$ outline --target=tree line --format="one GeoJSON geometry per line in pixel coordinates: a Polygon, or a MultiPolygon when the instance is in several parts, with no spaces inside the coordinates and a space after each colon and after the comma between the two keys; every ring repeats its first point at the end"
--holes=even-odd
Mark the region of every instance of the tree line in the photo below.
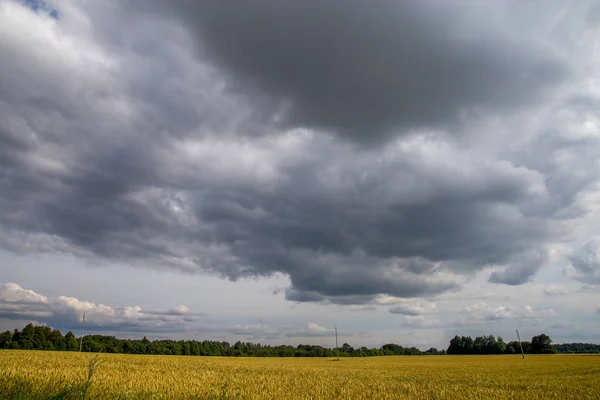
{"type": "Polygon", "coordinates": [[[494,354],[510,354],[521,353],[521,348],[525,354],[552,354],[560,352],[564,345],[552,345],[552,340],[547,334],[542,334],[532,337],[531,341],[523,341],[520,343],[516,341],[505,343],[502,337],[497,338],[492,335],[479,336],[474,339],[469,336],[456,336],[450,340],[450,344],[446,354],[472,355],[481,354],[487,355],[494,354]]]}
{"type": "MultiPolygon", "coordinates": [[[[283,345],[274,346],[238,341],[232,345],[225,341],[170,340],[128,339],[119,339],[114,336],[100,335],[86,335],[82,341],[82,351],[95,352],[137,354],[213,356],[278,357],[354,357],[400,355],[434,355],[455,354],[459,355],[484,354],[511,354],[520,353],[520,344],[515,341],[505,343],[502,338],[491,335],[478,336],[474,339],[469,336],[456,336],[451,339],[447,350],[430,349],[422,351],[414,347],[405,347],[392,343],[386,344],[378,348],[369,348],[365,347],[355,348],[346,343],[337,349],[333,349],[315,345],[307,345],[301,344],[297,346],[283,345]]],[[[63,335],[60,330],[55,330],[47,326],[35,326],[29,323],[22,330],[6,331],[0,334],[0,349],[44,350],[65,351],[79,351],[80,340],[70,331],[63,335]]],[[[549,336],[541,334],[521,343],[524,352],[529,354],[576,353],[600,353],[600,345],[581,343],[570,343],[553,345],[549,336]]]]}
{"type": "Polygon", "coordinates": [[[600,344],[580,343],[565,343],[563,344],[558,344],[554,345],[558,352],[567,354],[572,353],[600,353],[600,344]]]}
{"type": "MultiPolygon", "coordinates": [[[[278,357],[356,357],[398,355],[412,355],[445,354],[445,350],[439,350],[432,348],[424,352],[414,347],[405,347],[395,344],[386,344],[379,348],[369,348],[365,347],[355,348],[346,343],[337,349],[333,349],[315,345],[307,345],[301,344],[297,346],[283,345],[276,346],[238,341],[232,345],[226,341],[168,340],[150,340],[145,337],[141,339],[120,339],[113,336],[97,335],[85,335],[82,341],[82,351],[89,352],[96,352],[134,354],[216,356],[278,357]]],[[[46,350],[65,351],[79,351],[80,342],[71,331],[63,336],[60,330],[54,330],[47,326],[35,326],[29,323],[21,330],[7,331],[0,334],[0,349],[46,350]]]]}

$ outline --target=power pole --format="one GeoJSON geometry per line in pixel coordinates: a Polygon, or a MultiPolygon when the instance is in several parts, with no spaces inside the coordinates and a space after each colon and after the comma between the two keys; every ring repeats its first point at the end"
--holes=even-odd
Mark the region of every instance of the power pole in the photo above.
{"type": "Polygon", "coordinates": [[[82,342],[84,334],[84,330],[85,316],[85,312],[83,313],[82,322],[82,327],[80,341],[80,350],[78,351],[82,352],[82,342]]]}
{"type": "Polygon", "coordinates": [[[339,362],[339,355],[338,344],[338,340],[337,327],[335,327],[335,331],[336,345],[336,353],[337,359],[339,362]]]}
{"type": "Polygon", "coordinates": [[[516,329],[517,336],[518,338],[519,344],[521,351],[523,360],[525,358],[524,355],[524,353],[520,337],[518,329],[516,329]]]}

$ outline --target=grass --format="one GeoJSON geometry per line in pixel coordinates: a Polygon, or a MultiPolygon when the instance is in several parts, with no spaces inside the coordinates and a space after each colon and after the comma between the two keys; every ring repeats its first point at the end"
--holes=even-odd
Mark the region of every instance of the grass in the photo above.
{"type": "Polygon", "coordinates": [[[27,351],[0,351],[0,399],[266,399],[312,399],[316,398],[375,399],[600,399],[600,356],[551,355],[545,356],[529,356],[523,361],[520,356],[437,356],[383,357],[344,359],[335,363],[326,358],[245,358],[146,356],[103,354],[27,351]]]}

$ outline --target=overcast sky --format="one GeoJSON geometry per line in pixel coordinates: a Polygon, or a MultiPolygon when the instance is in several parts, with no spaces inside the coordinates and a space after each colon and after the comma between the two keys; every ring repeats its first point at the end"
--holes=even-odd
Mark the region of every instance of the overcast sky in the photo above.
{"type": "Polygon", "coordinates": [[[377,346],[391,342],[423,348],[446,347],[452,335],[496,334],[513,341],[515,327],[527,338],[545,331],[557,342],[583,341],[600,343],[600,55],[600,1],[376,1],[267,1],[0,0],[0,329],[12,329],[33,321],[64,330],[77,329],[83,311],[87,312],[87,331],[129,337],[219,339],[333,346],[334,326],[352,346],[377,346]]]}

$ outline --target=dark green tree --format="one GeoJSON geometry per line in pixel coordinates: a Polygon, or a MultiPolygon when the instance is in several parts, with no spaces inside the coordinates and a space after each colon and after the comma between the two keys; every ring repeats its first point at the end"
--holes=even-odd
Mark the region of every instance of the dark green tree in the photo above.
{"type": "Polygon", "coordinates": [[[563,344],[559,344],[552,346],[560,353],[600,353],[600,344],[578,343],[564,343],[563,344]]]}
{"type": "Polygon", "coordinates": [[[53,330],[50,334],[49,338],[48,338],[55,350],[63,351],[66,350],[66,346],[65,339],[60,331],[61,330],[53,330]]]}
{"type": "Polygon", "coordinates": [[[12,344],[12,340],[13,334],[9,331],[8,330],[0,334],[0,349],[10,349],[12,344]]]}
{"type": "MultiPolygon", "coordinates": [[[[264,357],[335,357],[336,350],[316,345],[307,345],[301,344],[296,347],[288,345],[273,346],[239,341],[232,346],[227,342],[186,340],[159,340],[151,341],[146,338],[140,339],[119,339],[114,336],[92,335],[84,336],[82,343],[82,350],[86,352],[126,353],[137,354],[182,355],[264,357]]],[[[72,332],[68,332],[64,337],[60,331],[46,326],[35,326],[29,324],[20,331],[16,329],[12,333],[8,331],[0,334],[0,348],[75,351],[79,351],[79,341],[72,332]]],[[[354,357],[394,355],[413,355],[432,354],[438,351],[431,348],[429,353],[425,353],[414,347],[407,348],[394,344],[388,344],[378,348],[371,348],[363,347],[356,349],[345,342],[340,349],[343,356],[354,357]]]]}
{"type": "Polygon", "coordinates": [[[65,349],[68,351],[78,351],[79,349],[79,344],[76,337],[74,335],[70,330],[65,336],[64,338],[65,344],[65,349]]]}
{"type": "Polygon", "coordinates": [[[34,325],[30,323],[25,326],[20,333],[18,339],[19,349],[29,350],[34,349],[35,331],[34,325]]]}
{"type": "Polygon", "coordinates": [[[470,336],[464,336],[460,337],[456,335],[450,342],[450,344],[447,350],[447,354],[477,354],[475,346],[474,341],[470,336]]]}
{"type": "Polygon", "coordinates": [[[504,354],[506,351],[507,346],[502,337],[499,336],[497,339],[495,347],[492,354],[504,354]]]}
{"type": "Polygon", "coordinates": [[[557,353],[555,349],[552,345],[552,340],[547,334],[541,334],[532,338],[531,343],[532,352],[536,354],[550,354],[557,353]]]}

